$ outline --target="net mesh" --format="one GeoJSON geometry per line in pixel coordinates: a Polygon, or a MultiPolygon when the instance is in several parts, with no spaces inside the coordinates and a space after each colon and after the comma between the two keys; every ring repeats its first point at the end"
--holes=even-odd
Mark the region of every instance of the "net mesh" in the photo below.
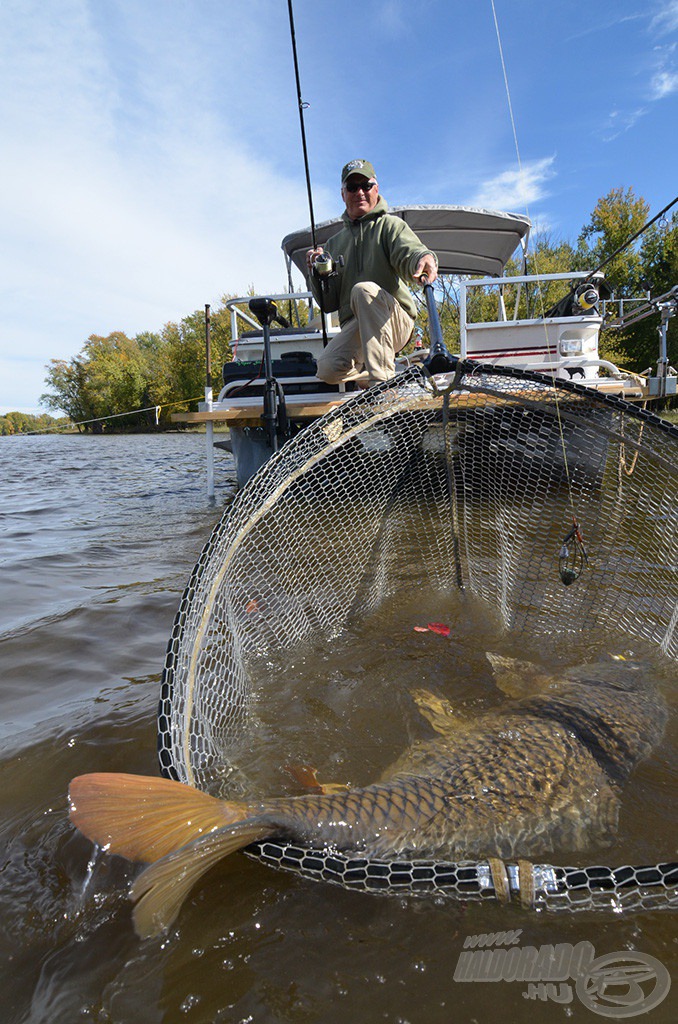
{"type": "MultiPolygon", "coordinates": [[[[331,639],[414,581],[445,594],[462,587],[496,611],[505,630],[532,637],[605,630],[644,641],[675,661],[678,644],[678,430],[655,416],[570,382],[550,382],[540,375],[461,363],[456,375],[432,378],[418,368],[360,394],[310,425],[282,448],[244,488],[216,527],[192,573],[179,608],[167,652],[158,723],[159,757],[163,774],[214,791],[230,751],[244,733],[252,691],[252,666],[264,655],[295,647],[311,637],[331,639]],[[585,525],[585,553],[572,531],[574,518],[585,525]]],[[[268,842],[248,850],[263,859],[308,875],[382,891],[437,891],[469,897],[494,891],[481,866],[370,862],[268,842]]],[[[536,868],[535,899],[572,910],[614,897],[639,907],[677,901],[675,864],[623,869],[623,885],[611,869],[536,868]],[[609,872],[605,885],[594,884],[597,870],[609,872]]]]}

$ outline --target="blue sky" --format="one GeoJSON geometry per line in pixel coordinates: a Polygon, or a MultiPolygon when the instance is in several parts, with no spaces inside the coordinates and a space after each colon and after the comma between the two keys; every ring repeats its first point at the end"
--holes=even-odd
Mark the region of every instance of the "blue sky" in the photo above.
{"type": "MultiPolygon", "coordinates": [[[[49,358],[72,358],[92,333],[151,331],[229,293],[284,290],[285,272],[279,245],[284,234],[309,223],[286,0],[3,0],[0,10],[0,126],[3,143],[1,203],[0,410],[37,411],[49,358]]],[[[391,203],[456,203],[525,212],[559,238],[574,240],[599,198],[615,186],[632,187],[657,211],[677,194],[678,0],[618,0],[593,4],[570,0],[495,0],[521,160],[519,170],[490,0],[295,0],[295,17],[316,220],[340,213],[339,168],[348,159],[361,156],[374,162],[384,196],[391,203]]]]}

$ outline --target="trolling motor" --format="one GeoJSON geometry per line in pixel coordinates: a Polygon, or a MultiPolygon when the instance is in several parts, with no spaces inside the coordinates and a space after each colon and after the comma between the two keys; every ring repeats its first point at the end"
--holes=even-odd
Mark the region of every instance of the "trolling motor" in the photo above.
{"type": "Polygon", "coordinates": [[[284,392],[279,382],[273,374],[270,340],[270,325],[274,322],[287,329],[290,325],[285,317],[278,313],[276,304],[271,299],[257,297],[249,301],[249,309],[263,327],[265,385],[263,399],[263,413],[262,418],[268,437],[268,442],[274,453],[278,450],[278,435],[287,436],[288,426],[284,392]]]}
{"type": "Polygon", "coordinates": [[[427,306],[431,343],[429,354],[423,364],[431,375],[439,374],[453,371],[457,368],[458,358],[451,355],[445,345],[433,288],[426,275],[422,275],[421,279],[427,306]]]}

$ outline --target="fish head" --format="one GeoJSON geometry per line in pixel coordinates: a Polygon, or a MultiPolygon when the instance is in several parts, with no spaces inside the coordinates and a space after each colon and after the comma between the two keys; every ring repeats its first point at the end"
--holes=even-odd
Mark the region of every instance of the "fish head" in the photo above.
{"type": "Polygon", "coordinates": [[[514,699],[520,699],[539,694],[557,685],[558,681],[555,676],[536,664],[525,660],[521,660],[491,652],[486,652],[486,656],[492,668],[496,685],[508,696],[514,699]]]}

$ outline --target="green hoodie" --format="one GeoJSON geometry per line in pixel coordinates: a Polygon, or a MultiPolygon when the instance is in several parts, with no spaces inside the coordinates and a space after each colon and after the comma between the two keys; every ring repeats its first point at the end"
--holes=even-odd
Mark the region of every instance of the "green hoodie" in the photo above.
{"type": "MultiPolygon", "coordinates": [[[[374,208],[353,222],[345,211],[342,217],[344,225],[323,247],[335,259],[342,254],[345,263],[337,276],[330,277],[323,290],[323,306],[326,313],[338,310],[341,325],[353,317],[350,302],[351,290],[357,282],[371,281],[384,288],[393,295],[408,314],[414,318],[416,314],[416,306],[413,297],[403,281],[414,283],[413,275],[422,257],[430,252],[403,219],[389,213],[385,199],[380,196],[374,208]]],[[[320,287],[316,274],[311,274],[311,289],[319,302],[320,287]]]]}

